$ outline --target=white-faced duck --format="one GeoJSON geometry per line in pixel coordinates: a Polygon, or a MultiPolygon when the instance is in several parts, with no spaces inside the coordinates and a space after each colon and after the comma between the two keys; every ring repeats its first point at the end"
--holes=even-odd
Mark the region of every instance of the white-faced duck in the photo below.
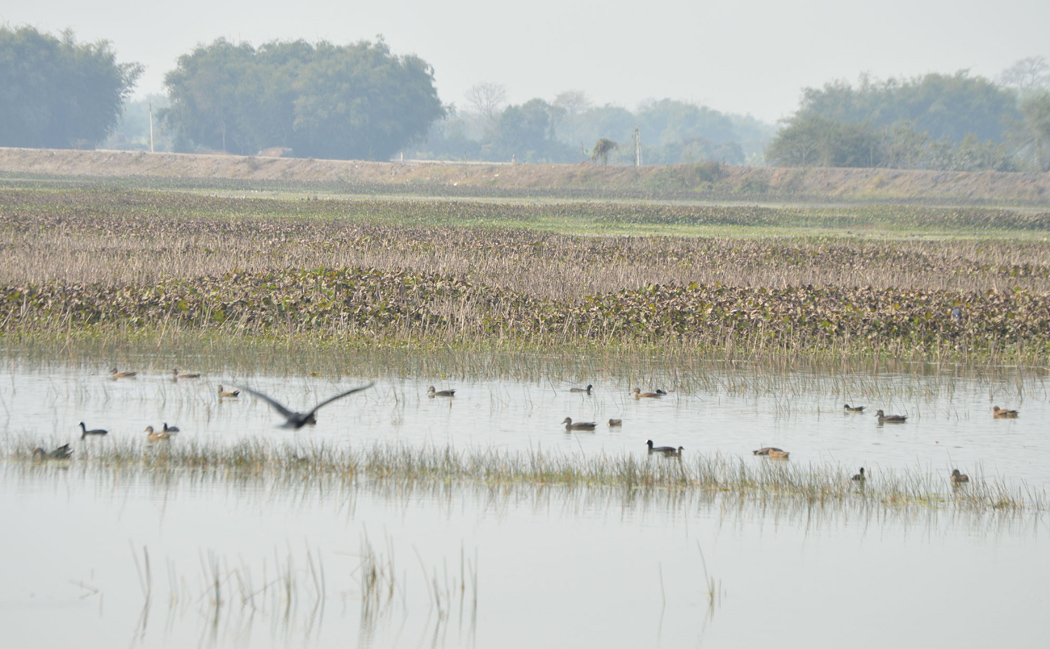
{"type": "Polygon", "coordinates": [[[331,397],[315,405],[310,411],[303,413],[292,411],[268,395],[242,385],[243,390],[269,403],[279,413],[287,420],[279,427],[297,429],[307,424],[312,424],[316,423],[315,413],[321,408],[337,400],[366,389],[373,387],[371,382],[366,385],[354,388],[331,397]]]}

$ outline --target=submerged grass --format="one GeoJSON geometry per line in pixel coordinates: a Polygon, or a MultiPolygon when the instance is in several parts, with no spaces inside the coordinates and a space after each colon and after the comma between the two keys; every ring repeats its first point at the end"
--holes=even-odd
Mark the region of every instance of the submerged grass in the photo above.
{"type": "MultiPolygon", "coordinates": [[[[390,443],[359,447],[336,447],[324,444],[286,445],[262,442],[244,442],[228,448],[191,443],[154,446],[128,440],[96,450],[80,449],[73,459],[59,464],[84,470],[145,471],[152,473],[183,472],[225,480],[264,479],[291,485],[332,479],[353,485],[379,483],[410,487],[422,484],[479,484],[494,488],[541,487],[616,489],[629,493],[705,493],[757,504],[783,503],[834,508],[860,505],[894,510],[924,508],[975,513],[1043,513],[1049,508],[1046,495],[1022,486],[1013,488],[1000,480],[976,478],[968,485],[953,489],[948,478],[921,471],[872,473],[864,483],[853,482],[845,468],[695,454],[674,460],[655,455],[572,457],[535,449],[523,452],[490,449],[457,450],[453,447],[412,447],[390,443]]],[[[7,454],[9,460],[33,468],[32,442],[13,443],[7,454]]]]}

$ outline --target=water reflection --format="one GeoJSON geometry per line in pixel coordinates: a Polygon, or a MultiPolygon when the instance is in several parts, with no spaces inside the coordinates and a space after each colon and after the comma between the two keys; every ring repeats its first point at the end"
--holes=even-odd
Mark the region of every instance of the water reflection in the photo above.
{"type": "MultiPolygon", "coordinates": [[[[745,498],[714,492],[508,485],[479,485],[322,477],[283,481],[245,475],[234,479],[214,471],[158,471],[52,466],[25,462],[1,465],[0,511],[22,533],[4,536],[0,562],[7,582],[0,589],[0,619],[16,641],[38,631],[39,611],[25,606],[26,587],[49,598],[61,595],[61,583],[82,583],[71,592],[92,605],[97,622],[109,629],[107,646],[120,639],[116,628],[132,629],[133,645],[150,646],[163,642],[220,647],[255,643],[344,645],[348,633],[362,646],[529,646],[554,640],[553,630],[583,642],[591,636],[575,628],[581,615],[605,620],[610,629],[596,634],[606,642],[727,645],[726,627],[745,629],[753,610],[775,605],[761,593],[822,583],[862,547],[879,556],[922,559],[878,567],[933,598],[941,591],[942,568],[956,569],[961,556],[974,560],[992,546],[1013,572],[1010,601],[1039,596],[1040,582],[1025,579],[1032,571],[1046,578],[1045,549],[1046,524],[1040,516],[877,506],[745,498]],[[532,620],[542,613],[553,629],[533,628],[532,620]],[[60,552],[43,539],[69,539],[60,552]]],[[[782,627],[784,645],[808,646],[808,626],[843,612],[844,601],[818,593],[806,601],[776,601],[799,619],[782,627]]],[[[899,582],[856,596],[849,609],[899,589],[899,582]]],[[[78,605],[69,612],[75,622],[88,623],[78,605]]],[[[945,623],[934,611],[928,624],[945,623]]]]}

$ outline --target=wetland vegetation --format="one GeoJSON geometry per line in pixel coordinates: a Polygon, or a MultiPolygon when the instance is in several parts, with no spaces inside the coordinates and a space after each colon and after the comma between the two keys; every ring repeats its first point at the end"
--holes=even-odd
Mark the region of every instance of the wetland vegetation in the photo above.
{"type": "Polygon", "coordinates": [[[1046,364],[1050,341],[1050,212],[1030,209],[885,205],[803,206],[699,205],[690,203],[483,200],[377,197],[316,197],[284,194],[249,198],[106,185],[25,187],[13,181],[0,190],[0,235],[5,254],[0,262],[0,319],[6,341],[157,338],[303,341],[335,347],[453,347],[469,350],[533,350],[590,349],[747,358],[907,359],[942,362],[1046,364]]]}

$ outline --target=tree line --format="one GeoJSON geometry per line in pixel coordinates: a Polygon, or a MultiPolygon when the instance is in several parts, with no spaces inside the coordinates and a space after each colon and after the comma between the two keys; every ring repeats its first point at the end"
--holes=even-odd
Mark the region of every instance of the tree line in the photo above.
{"type": "Polygon", "coordinates": [[[643,164],[672,164],[715,161],[738,165],[757,162],[776,129],[753,118],[726,114],[707,107],[670,99],[646,102],[635,111],[612,105],[595,106],[583,90],[571,90],[559,94],[550,101],[540,98],[533,98],[521,104],[506,104],[506,88],[496,83],[482,83],[467,90],[465,107],[447,106],[445,117],[434,124],[426,140],[410,151],[416,157],[454,160],[513,160],[519,162],[577,162],[592,158],[598,141],[615,142],[617,146],[602,153],[601,158],[624,164],[634,164],[638,153],[643,164]]]}
{"type": "MultiPolygon", "coordinates": [[[[595,105],[580,89],[510,105],[505,87],[487,82],[470,88],[462,105],[442,104],[435,89],[433,68],[417,55],[395,55],[381,38],[347,45],[276,41],[257,46],[220,39],[184,54],[165,78],[166,96],[157,116],[174,151],[218,150],[250,155],[267,148],[282,147],[296,156],[385,160],[400,152],[416,157],[457,160],[511,160],[523,163],[597,161],[616,164],[671,164],[713,161],[725,163],[947,169],[1050,170],[1050,66],[1040,56],[1020,61],[995,81],[963,72],[878,81],[864,75],[856,85],[840,81],[804,90],[799,109],[777,129],[755,119],[670,99],[647,102],[633,111],[614,105],[595,105]]],[[[120,63],[108,42],[78,43],[69,30],[56,37],[29,27],[0,29],[0,146],[95,147],[113,133],[131,140],[130,121],[144,128],[149,116],[142,106],[132,106],[121,120],[130,93],[143,69],[138,63],[120,63]]]]}
{"type": "Polygon", "coordinates": [[[933,73],[914,78],[877,81],[863,75],[856,86],[840,80],[819,88],[805,88],[799,109],[785,123],[766,151],[766,163],[779,166],[883,167],[909,169],[974,170],[1050,170],[1050,66],[1040,57],[1022,60],[1003,73],[998,83],[961,71],[953,75],[933,73]]]}

